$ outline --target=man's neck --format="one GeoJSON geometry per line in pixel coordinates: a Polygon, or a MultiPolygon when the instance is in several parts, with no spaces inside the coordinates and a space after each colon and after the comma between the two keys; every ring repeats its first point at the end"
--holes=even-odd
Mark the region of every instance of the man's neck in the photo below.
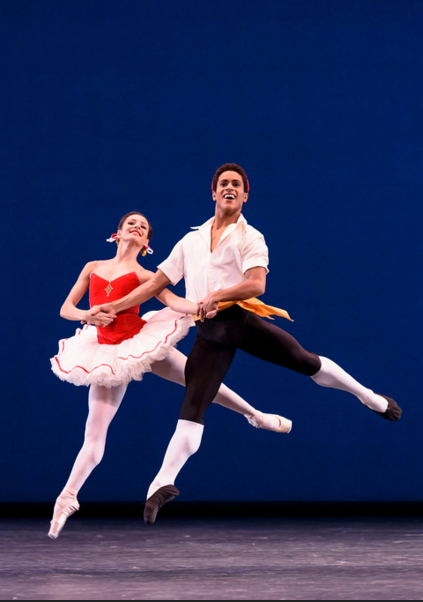
{"type": "Polygon", "coordinates": [[[218,230],[224,228],[225,228],[232,224],[237,223],[238,220],[242,212],[238,212],[233,214],[223,214],[216,210],[215,215],[213,227],[218,230]]]}

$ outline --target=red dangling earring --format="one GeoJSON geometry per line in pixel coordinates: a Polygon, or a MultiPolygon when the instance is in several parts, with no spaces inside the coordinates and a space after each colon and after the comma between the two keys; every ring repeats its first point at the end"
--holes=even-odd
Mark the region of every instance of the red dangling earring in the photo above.
{"type": "Polygon", "coordinates": [[[145,254],[153,254],[153,250],[148,246],[150,245],[147,245],[143,247],[142,252],[141,252],[143,257],[147,255],[145,254]]]}
{"type": "Polygon", "coordinates": [[[118,238],[117,233],[113,233],[110,238],[107,239],[107,242],[116,242],[117,246],[119,243],[119,236],[118,238]]]}

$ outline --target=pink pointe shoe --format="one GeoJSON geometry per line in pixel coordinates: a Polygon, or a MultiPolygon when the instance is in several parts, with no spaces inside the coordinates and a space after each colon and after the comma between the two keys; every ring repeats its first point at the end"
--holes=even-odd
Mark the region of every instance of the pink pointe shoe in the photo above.
{"type": "Polygon", "coordinates": [[[50,529],[47,536],[52,539],[57,539],[65,524],[68,518],[77,511],[79,510],[80,506],[75,495],[61,494],[57,499],[54,508],[53,517],[50,523],[50,529]]]}
{"type": "Polygon", "coordinates": [[[292,421],[288,419],[278,415],[265,413],[258,411],[253,415],[246,415],[246,418],[251,425],[258,428],[269,430],[280,433],[289,433],[292,428],[292,421]]]}

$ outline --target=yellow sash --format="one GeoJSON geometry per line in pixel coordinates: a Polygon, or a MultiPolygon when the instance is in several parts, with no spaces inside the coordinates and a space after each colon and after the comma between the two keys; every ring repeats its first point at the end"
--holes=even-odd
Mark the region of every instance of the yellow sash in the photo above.
{"type": "MultiPolygon", "coordinates": [[[[265,317],[273,320],[272,315],[276,315],[287,319],[293,321],[290,317],[287,311],[279,308],[264,304],[262,301],[256,298],[250,298],[250,299],[239,301],[218,302],[218,312],[237,304],[243,308],[256,314],[261,317],[265,317]]],[[[194,321],[196,321],[200,318],[197,316],[193,316],[194,321]]]]}

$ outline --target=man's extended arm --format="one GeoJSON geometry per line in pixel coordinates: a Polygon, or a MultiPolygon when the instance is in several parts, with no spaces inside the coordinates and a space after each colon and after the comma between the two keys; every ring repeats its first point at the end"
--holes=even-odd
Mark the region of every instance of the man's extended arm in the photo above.
{"type": "Polygon", "coordinates": [[[92,308],[92,315],[96,315],[97,312],[101,311],[107,313],[118,313],[135,306],[143,303],[153,297],[161,293],[171,282],[159,268],[152,278],[132,291],[132,292],[120,299],[113,302],[92,308]]]}

